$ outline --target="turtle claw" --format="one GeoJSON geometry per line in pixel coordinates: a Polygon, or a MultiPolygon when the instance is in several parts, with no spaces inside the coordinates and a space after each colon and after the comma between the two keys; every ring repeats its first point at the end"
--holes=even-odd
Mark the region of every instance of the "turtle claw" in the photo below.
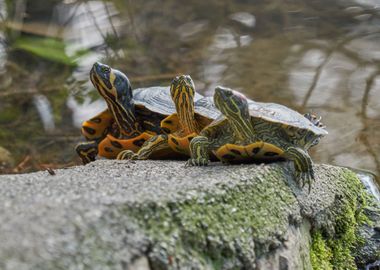
{"type": "Polygon", "coordinates": [[[296,171],[295,174],[297,180],[299,184],[303,189],[307,183],[308,187],[308,190],[310,194],[312,183],[315,180],[314,173],[313,171],[302,172],[296,171]]]}
{"type": "Polygon", "coordinates": [[[118,160],[136,160],[138,159],[138,155],[133,152],[134,151],[129,150],[125,150],[121,152],[120,152],[117,157],[118,160]]]}
{"type": "Polygon", "coordinates": [[[189,159],[186,163],[186,167],[189,166],[207,166],[209,162],[209,160],[205,158],[200,158],[198,159],[189,159]]]}

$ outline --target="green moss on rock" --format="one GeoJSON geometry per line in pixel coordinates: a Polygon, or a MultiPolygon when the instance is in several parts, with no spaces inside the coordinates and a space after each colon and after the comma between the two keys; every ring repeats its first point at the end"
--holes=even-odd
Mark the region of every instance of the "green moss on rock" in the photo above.
{"type": "Polygon", "coordinates": [[[312,241],[310,256],[312,265],[314,269],[332,270],[334,268],[333,267],[330,261],[331,261],[333,255],[331,250],[324,239],[323,238],[321,234],[321,232],[317,231],[319,232],[314,233],[312,241]]]}
{"type": "Polygon", "coordinates": [[[209,269],[220,269],[224,266],[228,266],[228,269],[237,269],[254,265],[256,257],[273,249],[281,244],[289,222],[289,218],[300,213],[296,206],[296,200],[286,183],[280,166],[264,175],[255,175],[252,179],[233,187],[227,185],[221,186],[218,192],[210,193],[206,191],[189,194],[187,199],[180,202],[160,204],[152,203],[126,209],[127,213],[134,217],[139,224],[155,242],[150,258],[154,263],[156,269],[167,269],[168,265],[185,267],[187,263],[196,268],[209,269]]]}
{"type": "Polygon", "coordinates": [[[313,269],[317,270],[340,269],[345,270],[350,269],[354,270],[358,268],[355,263],[355,249],[364,243],[358,233],[359,226],[370,222],[361,209],[365,208],[368,196],[356,174],[348,170],[345,170],[345,184],[349,186],[344,188],[345,194],[336,198],[336,204],[332,212],[332,219],[334,231],[332,234],[327,228],[318,228],[312,235],[312,242],[310,254],[313,269]]]}
{"type": "Polygon", "coordinates": [[[357,269],[355,262],[355,249],[363,243],[358,233],[358,228],[369,221],[362,210],[367,204],[367,196],[363,186],[355,174],[347,169],[325,166],[318,167],[318,173],[323,174],[314,190],[318,195],[307,193],[307,187],[302,191],[288,178],[287,169],[279,165],[272,165],[256,171],[251,176],[248,172],[246,179],[241,179],[242,175],[226,172],[231,182],[217,185],[210,192],[206,189],[187,190],[185,194],[178,194],[179,198],[150,202],[145,201],[122,207],[122,211],[140,227],[151,243],[151,247],[147,252],[151,267],[155,269],[185,268],[192,269],[255,269],[255,265],[276,260],[280,266],[282,262],[288,265],[288,259],[295,261],[290,262],[293,267],[303,267],[298,262],[304,263],[305,269],[319,269],[323,270],[336,269],[357,269]],[[305,257],[294,258],[289,255],[274,257],[267,256],[285,248],[289,248],[288,233],[292,230],[297,231],[294,242],[303,241],[292,254],[306,253],[305,257]],[[305,224],[311,224],[311,243],[308,242],[310,230],[298,231],[305,224]],[[326,189],[330,192],[325,196],[326,189]]]}

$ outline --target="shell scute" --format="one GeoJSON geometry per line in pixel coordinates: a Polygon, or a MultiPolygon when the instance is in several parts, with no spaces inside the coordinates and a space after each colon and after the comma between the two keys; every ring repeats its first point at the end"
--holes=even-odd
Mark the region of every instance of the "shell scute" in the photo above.
{"type": "Polygon", "coordinates": [[[324,129],[313,124],[311,121],[301,114],[285,106],[278,104],[272,103],[268,103],[256,102],[249,99],[249,110],[251,117],[255,118],[259,118],[270,122],[283,124],[285,126],[292,126],[299,129],[303,129],[311,131],[318,135],[326,135],[327,131],[324,129]]]}

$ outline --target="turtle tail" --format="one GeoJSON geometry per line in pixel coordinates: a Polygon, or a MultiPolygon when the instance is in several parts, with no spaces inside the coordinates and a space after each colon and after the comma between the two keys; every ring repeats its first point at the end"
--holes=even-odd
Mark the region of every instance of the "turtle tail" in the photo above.
{"type": "Polygon", "coordinates": [[[316,126],[320,128],[326,129],[326,126],[321,122],[321,118],[323,117],[314,114],[312,113],[308,113],[304,114],[304,117],[308,119],[310,121],[316,126]]]}

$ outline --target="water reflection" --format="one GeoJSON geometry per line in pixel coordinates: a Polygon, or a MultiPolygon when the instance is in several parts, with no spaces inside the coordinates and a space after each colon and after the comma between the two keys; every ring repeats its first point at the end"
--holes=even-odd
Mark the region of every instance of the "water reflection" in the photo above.
{"type": "Polygon", "coordinates": [[[63,39],[66,45],[65,51],[68,56],[75,57],[78,51],[87,52],[76,59],[76,67],[68,80],[72,82],[68,86],[70,93],[67,99],[66,106],[71,110],[73,125],[79,128],[85,120],[105,109],[106,106],[104,100],[100,99],[93,100],[87,95],[94,91],[91,84],[88,79],[89,72],[94,62],[114,54],[114,52],[107,47],[107,39],[111,37],[116,38],[120,35],[120,29],[125,23],[122,22],[121,17],[112,2],[94,1],[85,2],[71,1],[70,3],[64,2],[59,4],[54,8],[53,17],[53,21],[58,25],[64,27],[63,39]],[[82,96],[82,100],[78,101],[75,96],[82,96]]]}
{"type": "Polygon", "coordinates": [[[55,123],[53,118],[53,114],[50,101],[48,100],[46,96],[42,95],[34,95],[33,98],[33,102],[38,112],[45,131],[50,132],[54,130],[55,128],[55,123]]]}
{"type": "Polygon", "coordinates": [[[252,28],[254,27],[256,23],[256,19],[255,16],[247,12],[238,12],[230,15],[230,17],[231,19],[241,23],[242,24],[248,27],[252,28]]]}
{"type": "Polygon", "coordinates": [[[324,147],[317,149],[317,154],[320,159],[343,165],[347,163],[360,168],[363,164],[376,170],[380,171],[379,160],[380,149],[378,142],[373,141],[373,145],[367,140],[374,135],[368,133],[368,129],[380,119],[379,107],[380,87],[375,83],[380,74],[379,65],[376,66],[378,48],[369,53],[367,49],[374,48],[380,41],[380,33],[356,33],[332,44],[327,41],[317,44],[318,49],[314,48],[308,49],[290,73],[289,84],[294,93],[297,103],[302,107],[316,108],[324,111],[326,121],[334,127],[330,129],[330,136],[325,141],[324,147]]]}
{"type": "Polygon", "coordinates": [[[87,97],[84,98],[84,101],[80,102],[79,102],[72,96],[70,96],[67,100],[66,104],[71,111],[72,115],[72,122],[75,127],[80,128],[84,120],[88,120],[89,118],[90,117],[95,115],[104,110],[106,107],[105,101],[101,99],[98,99],[94,101],[87,97]]]}
{"type": "Polygon", "coordinates": [[[93,62],[100,60],[126,72],[135,87],[154,85],[167,85],[176,73],[189,73],[194,78],[197,90],[211,96],[216,85],[222,84],[242,91],[255,100],[279,102],[303,112],[312,111],[322,115],[330,133],[312,153],[315,161],[362,168],[380,172],[380,47],[380,9],[374,1],[320,1],[316,2],[294,1],[287,3],[273,1],[189,1],[186,6],[173,0],[159,1],[34,1],[18,0],[11,3],[0,0],[0,12],[2,21],[0,32],[0,60],[0,146],[10,148],[20,171],[39,169],[46,165],[78,163],[72,148],[80,139],[78,127],[82,121],[102,110],[106,106],[88,80],[88,72],[93,62]]]}

